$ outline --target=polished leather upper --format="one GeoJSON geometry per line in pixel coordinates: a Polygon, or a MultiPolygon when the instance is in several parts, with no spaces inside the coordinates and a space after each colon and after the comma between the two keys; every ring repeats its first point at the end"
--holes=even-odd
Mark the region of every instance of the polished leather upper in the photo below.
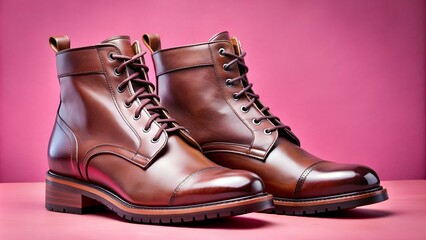
{"type": "Polygon", "coordinates": [[[260,176],[264,182],[266,187],[266,191],[278,197],[290,199],[295,199],[321,197],[359,191],[366,190],[379,186],[379,179],[376,173],[371,169],[365,166],[349,164],[341,164],[323,160],[311,154],[299,147],[284,138],[279,138],[271,152],[263,162],[257,159],[232,153],[214,152],[207,154],[208,157],[220,165],[235,169],[243,169],[254,172],[260,176]]]}
{"type": "MultiPolygon", "coordinates": [[[[226,66],[235,59],[220,53],[224,51],[241,56],[242,51],[239,41],[235,38],[230,38],[228,32],[222,32],[211,38],[209,42],[167,49],[159,49],[160,44],[156,44],[152,55],[157,74],[157,90],[162,100],[162,104],[168,108],[170,112],[178,122],[190,130],[191,135],[201,146],[205,155],[218,164],[231,168],[248,170],[257,174],[264,180],[267,191],[277,197],[295,199],[327,196],[366,190],[379,186],[379,180],[376,173],[370,168],[363,166],[329,162],[316,157],[299,147],[299,141],[289,128],[281,128],[275,131],[270,132],[264,131],[280,124],[278,119],[266,119],[259,122],[254,120],[261,117],[271,115],[270,111],[260,111],[265,107],[257,99],[247,112],[244,108],[250,101],[250,96],[245,94],[237,99],[233,97],[247,86],[242,80],[229,85],[226,80],[238,78],[242,74],[242,70],[235,64],[230,67],[226,66]]],[[[144,42],[150,47],[150,42],[159,42],[159,38],[155,36],[145,35],[143,39],[155,38],[144,42]]]]}
{"type": "MultiPolygon", "coordinates": [[[[199,146],[186,131],[180,129],[170,133],[162,130],[160,137],[154,140],[156,134],[164,123],[162,119],[170,119],[168,113],[162,110],[156,111],[162,117],[153,121],[149,129],[144,129],[153,113],[147,110],[147,106],[160,106],[154,96],[142,110],[139,117],[134,114],[145,99],[137,99],[130,104],[126,101],[133,96],[138,89],[145,88],[146,94],[152,94],[154,89],[131,80],[124,90],[119,90],[119,84],[135,72],[142,71],[140,77],[147,76],[143,70],[126,65],[122,72],[117,72],[117,68],[124,62],[114,58],[112,54],[133,57],[141,49],[137,43],[132,46],[129,37],[117,36],[106,40],[100,44],[81,48],[68,49],[67,38],[57,38],[61,43],[52,48],[57,51],[57,64],[58,76],[61,87],[61,101],[49,146],[49,169],[58,174],[94,183],[112,191],[131,203],[147,206],[173,206],[205,203],[261,193],[263,192],[263,184],[259,177],[249,172],[231,170],[214,164],[201,153],[199,146]]],[[[144,63],[143,56],[138,63],[144,63]]]]}

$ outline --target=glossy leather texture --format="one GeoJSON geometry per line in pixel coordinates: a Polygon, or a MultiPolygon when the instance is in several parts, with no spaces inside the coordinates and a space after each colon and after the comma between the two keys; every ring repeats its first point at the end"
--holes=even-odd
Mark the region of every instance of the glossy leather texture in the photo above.
{"type": "MultiPolygon", "coordinates": [[[[152,55],[157,75],[157,90],[163,105],[167,107],[176,120],[190,131],[191,135],[200,145],[204,153],[208,158],[225,167],[248,170],[257,174],[264,180],[267,192],[273,194],[276,199],[295,201],[318,198],[325,198],[347,194],[365,192],[375,189],[381,188],[378,176],[373,170],[366,166],[335,163],[321,159],[309,153],[300,147],[299,139],[270,112],[257,98],[247,81],[242,81],[245,77],[244,62],[240,59],[240,65],[231,63],[236,60],[234,56],[244,56],[240,43],[236,38],[231,38],[227,32],[222,32],[211,38],[208,42],[166,49],[160,49],[161,44],[158,35],[144,35],[145,44],[153,51],[152,55]],[[248,108],[251,102],[255,102],[248,108]]],[[[323,210],[311,209],[315,213],[323,210]]],[[[336,210],[343,207],[335,205],[336,210]]]]}
{"type": "MultiPolygon", "coordinates": [[[[134,80],[129,81],[124,90],[120,84],[136,72],[142,80],[147,80],[145,70],[128,65],[118,70],[123,63],[118,56],[127,56],[129,59],[140,53],[138,42],[132,45],[128,36],[118,36],[107,39],[98,45],[69,49],[69,37],[58,37],[51,40],[52,48],[56,51],[57,69],[61,92],[61,100],[49,146],[49,161],[50,177],[59,175],[67,179],[73,179],[79,183],[88,183],[106,190],[110,196],[116,196],[129,204],[150,207],[163,207],[190,206],[196,204],[204,204],[260,194],[264,194],[264,184],[256,174],[241,170],[231,170],[217,165],[206,158],[202,153],[199,146],[184,129],[180,129],[175,122],[165,123],[166,119],[171,119],[166,110],[160,109],[160,105],[153,92],[153,87],[134,80]],[[146,97],[141,100],[137,97],[129,101],[141,87],[146,97]],[[146,103],[139,115],[135,115],[142,103],[146,103]],[[176,129],[169,132],[162,124],[171,124],[166,127],[176,129]],[[149,124],[153,115],[158,116],[149,124]],[[161,134],[155,139],[158,130],[161,134]]],[[[144,64],[143,54],[136,64],[144,64]]],[[[68,185],[73,186],[77,185],[67,180],[68,185]]],[[[98,191],[92,187],[91,192],[98,191]]]]}

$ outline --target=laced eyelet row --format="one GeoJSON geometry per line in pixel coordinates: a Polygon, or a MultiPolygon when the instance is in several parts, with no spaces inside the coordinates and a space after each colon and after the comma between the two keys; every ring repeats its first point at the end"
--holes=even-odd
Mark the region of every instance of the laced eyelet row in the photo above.
{"type": "MultiPolygon", "coordinates": [[[[233,86],[232,79],[228,79],[230,78],[226,79],[225,83],[227,87],[231,87],[233,86]]],[[[247,108],[243,106],[240,108],[241,112],[245,113],[249,112],[250,109],[247,109],[247,108]]],[[[260,125],[261,123],[261,121],[257,121],[255,117],[252,121],[254,125],[260,125]]],[[[223,52],[225,52],[225,50],[224,48],[220,48],[219,51],[219,55],[223,56],[223,52]]],[[[236,101],[240,100],[239,99],[239,97],[237,97],[237,93],[234,93],[233,95],[233,99],[236,101]]],[[[228,65],[226,64],[224,64],[223,67],[225,71],[227,71],[228,65]]],[[[267,129],[264,130],[265,134],[272,134],[268,131],[266,131],[267,129]]]]}
{"type": "MultiPolygon", "coordinates": [[[[228,79],[230,78],[226,79],[225,83],[227,87],[231,87],[233,86],[232,79],[228,79]]],[[[219,55],[224,56],[223,54],[226,50],[224,48],[220,48],[218,52],[219,52],[219,55]]],[[[228,65],[226,64],[224,64],[223,67],[225,71],[227,71],[228,65]]]]}
{"type": "MultiPolygon", "coordinates": [[[[224,57],[224,54],[223,54],[226,50],[224,48],[220,48],[218,51],[219,55],[223,57],[224,57]]],[[[226,71],[228,71],[228,64],[224,63],[226,64],[223,64],[223,69],[226,71]]]]}
{"type": "MultiPolygon", "coordinates": [[[[248,68],[245,64],[243,60],[246,54],[244,51],[240,54],[228,53],[222,46],[218,51],[219,55],[223,57],[230,57],[235,58],[231,61],[223,64],[223,71],[230,71],[230,69],[233,65],[237,65],[237,69],[242,69],[243,73],[239,77],[235,78],[235,81],[240,80],[245,81],[247,85],[243,84],[244,88],[239,92],[234,92],[232,95],[232,99],[235,101],[239,101],[240,97],[239,95],[246,93],[248,98],[250,99],[250,103],[246,106],[242,106],[240,109],[242,113],[248,113],[255,102],[253,99],[255,100],[259,98],[258,95],[250,91],[253,85],[254,84],[249,84],[246,75],[248,68]]],[[[274,131],[280,128],[288,128],[288,127],[279,122],[279,118],[275,116],[268,113],[267,116],[262,117],[259,121],[256,117],[251,120],[254,125],[260,125],[264,119],[278,119],[279,125],[275,124],[275,126],[271,128],[267,128],[263,130],[265,135],[271,135],[273,131],[274,131]]],[[[233,79],[226,79],[225,83],[227,87],[233,87],[233,79]]],[[[263,113],[269,109],[268,107],[262,106],[262,108],[258,110],[263,113]]]]}
{"type": "Polygon", "coordinates": [[[132,95],[121,103],[127,108],[131,108],[134,102],[141,104],[135,109],[135,111],[132,116],[135,121],[141,119],[142,111],[145,108],[151,115],[147,121],[148,126],[143,127],[141,130],[145,133],[151,132],[151,124],[158,120],[159,128],[155,135],[150,141],[152,144],[159,142],[163,132],[170,133],[172,132],[186,130],[183,126],[178,125],[175,121],[162,113],[167,110],[160,105],[155,104],[159,97],[150,91],[151,87],[154,89],[154,85],[149,80],[144,78],[144,76],[148,70],[148,67],[140,60],[147,52],[142,52],[131,57],[129,56],[118,54],[110,53],[108,55],[108,59],[112,61],[119,61],[122,63],[113,69],[113,74],[119,76],[126,72],[129,67],[133,69],[135,73],[128,74],[127,78],[121,80],[121,83],[116,88],[117,93],[122,93],[133,84],[141,86],[137,91],[131,94],[132,95]],[[156,106],[146,106],[151,103],[156,106]],[[142,99],[148,99],[148,101],[142,101],[142,99]]]}
{"type": "MultiPolygon", "coordinates": [[[[114,52],[110,52],[108,55],[108,59],[112,62],[116,60],[116,58],[112,55],[116,54],[114,52]]],[[[119,76],[123,73],[121,72],[119,72],[117,66],[115,69],[114,67],[113,73],[114,71],[114,75],[119,76]]]]}
{"type": "MultiPolygon", "coordinates": [[[[246,106],[243,106],[240,108],[241,112],[245,113],[249,112],[250,109],[245,107],[246,106]]],[[[255,125],[260,125],[261,123],[261,119],[259,122],[255,117],[254,119],[253,117],[252,122],[255,125]]],[[[270,135],[273,133],[267,129],[265,129],[263,134],[270,135]]],[[[234,93],[233,95],[233,99],[236,101],[237,101],[240,99],[237,97],[237,93],[234,93]]]]}
{"type": "MultiPolygon", "coordinates": [[[[118,68],[116,66],[113,71],[116,76],[120,76],[121,74],[121,72],[118,72],[118,68]]],[[[115,59],[112,55],[115,53],[111,52],[108,55],[109,60],[114,61],[115,59]]],[[[118,93],[122,93],[126,90],[123,88],[122,90],[118,85],[117,88],[116,87],[118,93]]],[[[130,108],[132,105],[132,103],[128,104],[125,102],[124,101],[124,105],[126,108],[130,108]]],[[[133,116],[133,118],[135,121],[140,119],[141,115],[137,115],[139,116],[133,116]]]]}
{"type": "MultiPolygon", "coordinates": [[[[260,125],[262,121],[262,120],[259,121],[255,118],[253,118],[252,123],[255,125],[260,125]]],[[[270,135],[273,133],[268,129],[264,129],[264,131],[263,131],[265,135],[270,135]]]]}
{"type": "MultiPolygon", "coordinates": [[[[141,118],[141,114],[137,115],[139,116],[133,116],[133,119],[136,121],[140,119],[141,118]]],[[[132,103],[128,104],[129,103],[124,102],[124,106],[127,108],[130,108],[132,105],[132,103]]],[[[150,141],[152,143],[156,143],[160,140],[158,139],[151,138],[150,141]]],[[[151,128],[146,129],[144,128],[141,130],[145,133],[149,133],[151,129],[151,128]]],[[[124,92],[124,90],[122,90],[118,87],[117,86],[117,91],[120,92],[124,92]]]]}
{"type": "MultiPolygon", "coordinates": [[[[219,55],[223,57],[224,57],[224,54],[223,54],[226,50],[224,48],[220,48],[218,51],[219,55]]],[[[226,63],[224,65],[223,63],[223,68],[226,72],[228,69],[227,70],[228,65],[226,63]]]]}

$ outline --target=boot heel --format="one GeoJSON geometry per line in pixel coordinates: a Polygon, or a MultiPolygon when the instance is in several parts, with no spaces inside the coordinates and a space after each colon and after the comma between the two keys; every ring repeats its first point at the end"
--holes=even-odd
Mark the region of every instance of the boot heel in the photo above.
{"type": "Polygon", "coordinates": [[[67,213],[82,214],[96,211],[105,207],[101,203],[97,201],[77,193],[75,193],[65,189],[58,184],[53,184],[47,180],[46,185],[46,208],[51,211],[67,213]]]}

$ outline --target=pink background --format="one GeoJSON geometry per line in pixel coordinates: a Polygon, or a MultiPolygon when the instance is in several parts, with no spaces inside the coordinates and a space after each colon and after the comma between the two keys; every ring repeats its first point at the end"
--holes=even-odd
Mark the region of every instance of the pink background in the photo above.
{"type": "MultiPolygon", "coordinates": [[[[48,36],[65,34],[70,36],[72,46],[77,47],[95,44],[112,35],[125,34],[139,40],[144,32],[159,33],[162,37],[164,47],[206,41],[216,32],[228,30],[239,38],[248,54],[245,60],[250,68],[249,76],[261,98],[286,124],[290,125],[302,141],[302,146],[321,157],[336,161],[366,164],[376,169],[383,180],[426,178],[425,151],[426,144],[425,23],[425,2],[421,0],[389,0],[335,1],[329,0],[295,1],[200,1],[194,0],[178,1],[86,1],[80,0],[68,1],[46,0],[42,1],[0,0],[0,182],[43,181],[47,165],[47,146],[59,98],[59,86],[56,76],[55,57],[48,45],[48,36]]],[[[154,80],[152,70],[149,75],[154,80]]]]}

